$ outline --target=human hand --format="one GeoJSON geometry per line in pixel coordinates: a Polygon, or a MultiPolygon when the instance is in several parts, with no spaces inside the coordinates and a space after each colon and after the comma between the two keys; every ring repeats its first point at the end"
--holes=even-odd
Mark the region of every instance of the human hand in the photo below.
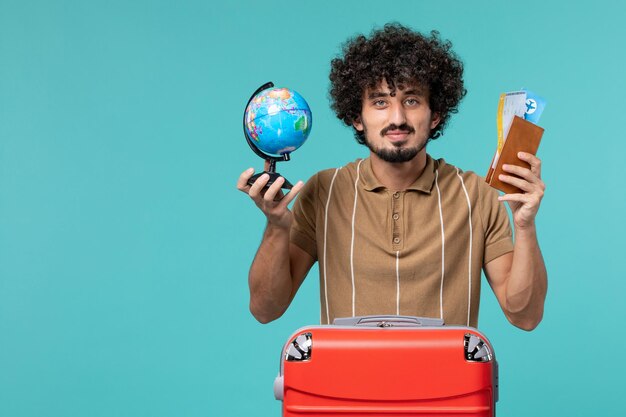
{"type": "Polygon", "coordinates": [[[508,173],[516,176],[500,174],[499,179],[504,182],[512,185],[522,190],[523,193],[506,194],[498,197],[499,201],[507,201],[511,209],[516,230],[534,226],[534,220],[545,192],[546,187],[544,183],[541,179],[541,160],[532,154],[523,152],[518,152],[518,158],[530,164],[530,169],[514,165],[506,164],[501,168],[508,173]]]}
{"type": "Polygon", "coordinates": [[[291,211],[288,208],[289,203],[293,200],[304,185],[303,181],[298,181],[286,195],[283,195],[281,188],[285,181],[283,177],[277,178],[271,186],[265,188],[270,178],[268,174],[263,174],[255,181],[253,185],[249,185],[248,181],[254,174],[254,168],[249,168],[241,174],[237,183],[237,188],[241,191],[249,195],[266,217],[269,224],[282,228],[288,229],[291,225],[293,218],[291,211]]]}

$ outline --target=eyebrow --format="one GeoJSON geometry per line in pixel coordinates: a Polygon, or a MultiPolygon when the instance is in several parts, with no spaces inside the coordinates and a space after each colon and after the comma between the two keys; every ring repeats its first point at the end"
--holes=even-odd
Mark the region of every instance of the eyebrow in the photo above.
{"type": "Polygon", "coordinates": [[[390,94],[387,92],[377,91],[373,91],[368,94],[368,99],[372,99],[384,97],[388,97],[390,94]]]}
{"type": "Polygon", "coordinates": [[[415,88],[411,88],[402,92],[406,95],[415,95],[423,97],[424,95],[423,91],[420,89],[415,88]]]}
{"type": "MultiPolygon", "coordinates": [[[[387,97],[391,96],[389,92],[379,91],[373,91],[368,94],[368,100],[379,98],[387,97]]],[[[403,95],[414,95],[422,97],[424,97],[424,94],[421,89],[415,88],[411,88],[407,90],[402,90],[403,95]]]]}

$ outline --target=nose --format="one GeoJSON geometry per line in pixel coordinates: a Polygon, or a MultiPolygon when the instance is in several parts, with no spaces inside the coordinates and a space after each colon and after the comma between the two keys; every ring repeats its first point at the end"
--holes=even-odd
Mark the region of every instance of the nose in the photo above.
{"type": "Polygon", "coordinates": [[[406,117],[405,110],[401,103],[397,103],[391,107],[390,124],[394,124],[398,126],[405,124],[407,120],[406,117]]]}

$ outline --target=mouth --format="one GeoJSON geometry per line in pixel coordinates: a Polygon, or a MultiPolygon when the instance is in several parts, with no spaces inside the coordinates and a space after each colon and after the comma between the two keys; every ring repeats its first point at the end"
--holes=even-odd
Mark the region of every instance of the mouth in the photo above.
{"type": "Polygon", "coordinates": [[[395,142],[401,142],[405,141],[407,137],[411,132],[404,130],[390,130],[385,133],[385,137],[387,137],[390,141],[395,142]]]}

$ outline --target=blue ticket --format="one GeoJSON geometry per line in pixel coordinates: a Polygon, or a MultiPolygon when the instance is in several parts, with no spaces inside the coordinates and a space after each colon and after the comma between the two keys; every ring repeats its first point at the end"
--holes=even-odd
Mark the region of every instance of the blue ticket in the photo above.
{"type": "Polygon", "coordinates": [[[526,102],[526,111],[524,115],[525,119],[533,123],[537,124],[542,113],[546,105],[546,100],[542,97],[528,90],[523,90],[527,93],[526,102]]]}

